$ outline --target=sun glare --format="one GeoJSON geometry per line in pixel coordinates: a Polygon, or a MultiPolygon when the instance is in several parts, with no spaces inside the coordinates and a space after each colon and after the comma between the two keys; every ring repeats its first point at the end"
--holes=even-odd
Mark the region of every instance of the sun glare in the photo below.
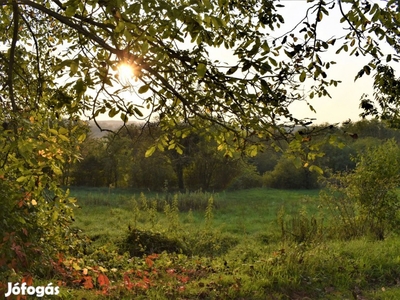
{"type": "Polygon", "coordinates": [[[134,76],[134,72],[133,67],[129,64],[125,63],[121,63],[118,67],[118,72],[119,80],[124,84],[129,83],[130,81],[134,76]]]}

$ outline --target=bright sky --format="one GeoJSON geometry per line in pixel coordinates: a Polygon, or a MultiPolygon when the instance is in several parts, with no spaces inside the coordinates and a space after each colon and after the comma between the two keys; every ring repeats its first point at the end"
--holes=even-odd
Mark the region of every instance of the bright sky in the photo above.
{"type": "MultiPolygon", "coordinates": [[[[365,75],[356,81],[354,79],[360,69],[369,62],[369,58],[358,56],[359,57],[351,56],[344,52],[338,55],[334,53],[340,46],[340,40],[335,45],[335,50],[327,53],[324,57],[332,57],[328,58],[338,63],[331,66],[328,74],[329,78],[340,80],[343,82],[337,86],[330,89],[331,99],[329,97],[323,98],[314,98],[310,102],[317,112],[314,116],[304,104],[296,106],[299,111],[299,117],[317,117],[316,123],[321,123],[325,122],[332,123],[340,122],[350,118],[354,121],[360,118],[361,109],[359,109],[360,98],[364,92],[372,96],[372,92],[373,78],[365,75]]],[[[343,35],[345,24],[340,23],[340,13],[336,5],[335,9],[329,11],[330,13],[329,17],[324,16],[322,25],[319,29],[323,38],[339,37],[343,35]]],[[[286,7],[282,10],[282,14],[286,20],[296,20],[295,24],[304,16],[306,11],[310,4],[305,1],[286,1],[282,1],[286,7]]],[[[290,30],[292,26],[292,22],[287,22],[283,28],[283,32],[290,30]]],[[[344,4],[344,11],[348,5],[344,4]]]]}

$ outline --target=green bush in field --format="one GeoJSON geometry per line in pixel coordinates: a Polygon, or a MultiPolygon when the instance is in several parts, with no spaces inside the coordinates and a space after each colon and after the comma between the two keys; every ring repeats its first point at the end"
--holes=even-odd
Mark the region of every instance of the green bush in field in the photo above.
{"type": "Polygon", "coordinates": [[[179,240],[170,238],[162,234],[157,232],[134,229],[129,232],[127,236],[120,245],[119,249],[121,253],[129,252],[130,256],[135,257],[141,257],[147,254],[167,252],[170,253],[186,253],[186,250],[182,243],[179,240]]]}
{"type": "MultiPolygon", "coordinates": [[[[129,252],[131,256],[136,256],[140,257],[146,254],[167,252],[168,253],[183,253],[193,255],[218,256],[226,252],[231,248],[238,244],[238,239],[228,234],[223,233],[213,223],[215,203],[213,196],[209,196],[204,209],[204,223],[200,226],[189,229],[182,224],[180,216],[180,204],[182,194],[175,194],[170,202],[163,200],[163,214],[157,213],[157,199],[148,198],[142,193],[138,200],[132,199],[133,216],[131,228],[127,235],[123,240],[118,242],[119,251],[122,253],[129,252]],[[151,227],[143,226],[139,220],[145,221],[151,227]]],[[[189,222],[193,222],[193,211],[189,210],[188,215],[183,221],[189,222]]],[[[205,193],[197,192],[198,197],[201,193],[204,198],[205,193]]]]}
{"type": "Polygon", "coordinates": [[[381,145],[370,149],[358,156],[355,172],[332,175],[326,182],[326,188],[321,193],[321,197],[337,218],[335,221],[337,225],[335,229],[342,237],[349,238],[370,234],[377,239],[384,239],[388,232],[396,227],[399,223],[399,199],[396,193],[396,189],[400,184],[400,151],[399,147],[394,140],[390,140],[381,145]]]}
{"type": "Polygon", "coordinates": [[[285,156],[282,156],[279,160],[273,171],[266,172],[263,176],[263,182],[264,186],[273,188],[282,189],[313,189],[318,187],[317,177],[317,173],[313,173],[307,168],[297,168],[294,163],[292,159],[285,156]]]}

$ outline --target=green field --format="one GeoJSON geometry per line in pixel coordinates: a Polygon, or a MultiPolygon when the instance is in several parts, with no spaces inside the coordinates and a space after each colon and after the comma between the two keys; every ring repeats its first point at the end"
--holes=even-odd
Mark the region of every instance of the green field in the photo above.
{"type": "MultiPolygon", "coordinates": [[[[400,299],[400,239],[396,234],[389,235],[383,242],[367,238],[346,241],[334,237],[333,230],[335,222],[319,200],[319,190],[290,191],[267,189],[254,189],[211,194],[207,193],[161,194],[111,189],[72,189],[71,195],[78,198],[80,208],[76,209],[74,227],[85,244],[83,258],[75,262],[76,269],[80,271],[88,267],[90,275],[98,274],[98,268],[104,271],[112,283],[103,291],[105,299],[400,299]],[[122,283],[129,269],[130,286],[122,283]],[[126,251],[140,254],[133,259],[126,251]],[[163,252],[157,257],[151,256],[152,252],[163,252]],[[86,235],[91,239],[90,243],[84,239],[86,235]]],[[[94,299],[102,297],[91,290],[78,289],[64,292],[64,297],[94,299]]]]}

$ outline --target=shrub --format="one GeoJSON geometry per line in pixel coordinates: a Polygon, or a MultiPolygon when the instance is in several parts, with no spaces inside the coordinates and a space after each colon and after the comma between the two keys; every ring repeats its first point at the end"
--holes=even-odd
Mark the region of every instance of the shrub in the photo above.
{"type": "Polygon", "coordinates": [[[366,233],[371,234],[378,239],[384,239],[387,232],[395,228],[399,221],[398,208],[399,210],[399,200],[395,190],[400,184],[400,149],[394,140],[390,140],[379,146],[369,149],[363,154],[358,156],[355,172],[338,174],[331,176],[326,182],[327,187],[321,193],[321,197],[329,208],[333,211],[340,223],[336,225],[337,230],[341,233],[342,237],[349,238],[363,235],[366,233]]]}
{"type": "Polygon", "coordinates": [[[172,239],[158,232],[148,231],[134,229],[129,232],[127,236],[119,245],[119,251],[122,253],[129,252],[130,256],[135,257],[141,257],[146,254],[159,253],[165,252],[172,253],[185,253],[186,251],[182,243],[175,239],[172,239]]]}
{"type": "Polygon", "coordinates": [[[244,164],[243,162],[243,168],[241,173],[233,182],[229,187],[230,190],[234,190],[247,189],[257,187],[262,187],[262,177],[257,171],[256,166],[244,164]]]}
{"type": "Polygon", "coordinates": [[[273,171],[268,172],[264,173],[263,178],[263,182],[264,186],[273,188],[282,189],[312,189],[318,187],[317,174],[312,172],[307,168],[296,168],[296,167],[291,159],[284,156],[282,156],[273,171]]]}

